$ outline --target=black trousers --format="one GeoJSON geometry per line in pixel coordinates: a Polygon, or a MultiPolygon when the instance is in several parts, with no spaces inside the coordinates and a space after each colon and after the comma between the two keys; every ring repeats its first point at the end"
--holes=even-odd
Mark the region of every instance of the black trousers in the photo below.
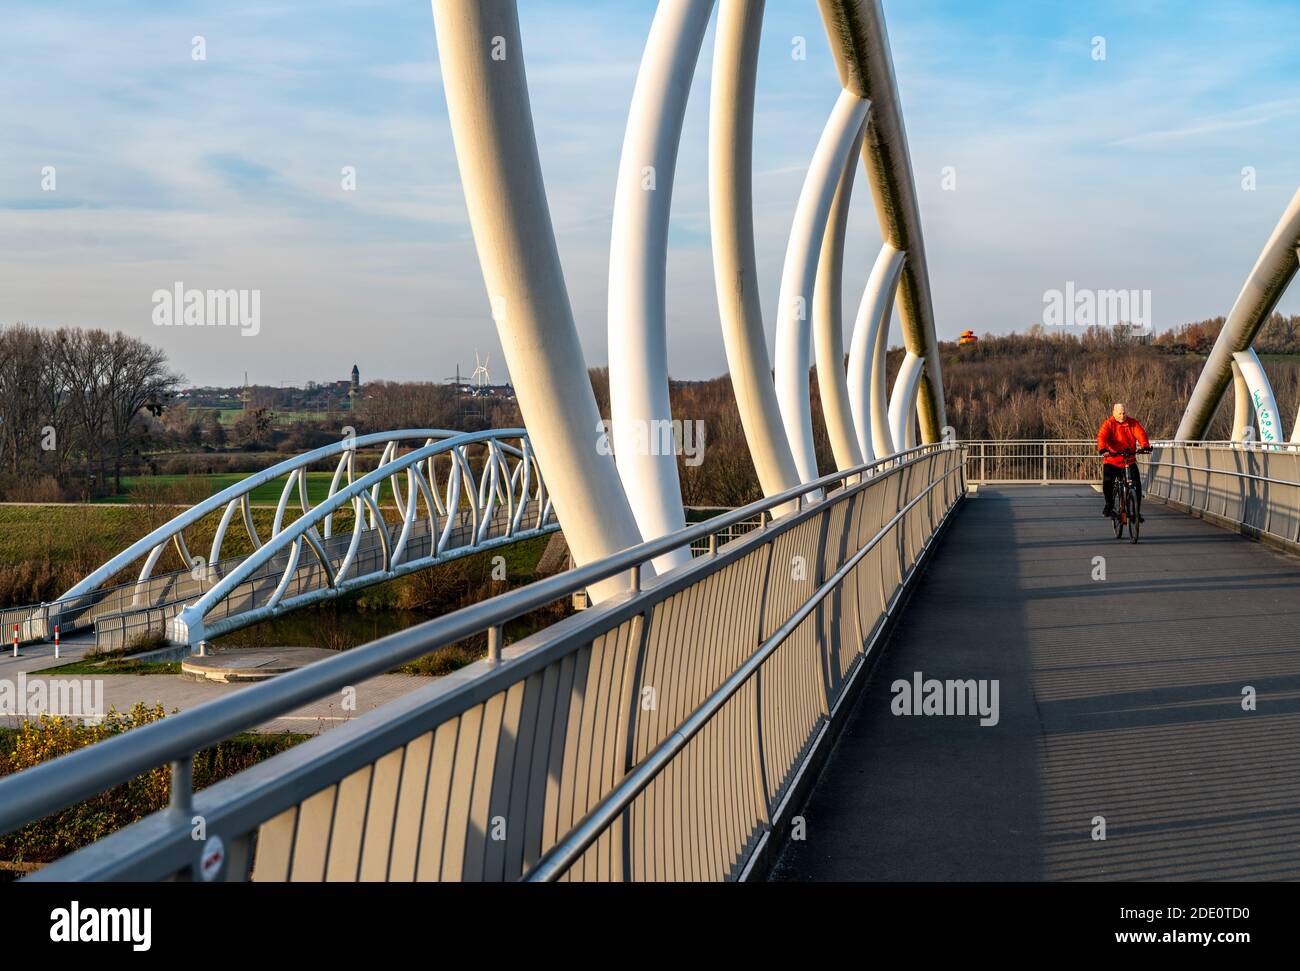
{"type": "Polygon", "coordinates": [[[1131,471],[1131,479],[1137,496],[1140,501],[1142,494],[1141,474],[1135,465],[1127,468],[1120,468],[1110,464],[1104,464],[1103,490],[1106,508],[1110,509],[1114,508],[1114,497],[1116,485],[1116,480],[1131,471]]]}

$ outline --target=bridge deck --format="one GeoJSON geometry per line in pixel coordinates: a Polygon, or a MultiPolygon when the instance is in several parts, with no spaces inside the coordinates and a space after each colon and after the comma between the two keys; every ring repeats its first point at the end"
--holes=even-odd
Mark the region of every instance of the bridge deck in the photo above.
{"type": "Polygon", "coordinates": [[[1145,506],[1146,532],[1139,546],[1114,540],[1091,487],[982,488],[955,517],[854,710],[805,808],[806,840],[790,842],[772,875],[784,880],[1286,879],[1300,876],[1300,561],[1152,501],[1145,506]],[[1000,679],[1000,723],[981,728],[977,718],[891,715],[891,684],[919,672],[936,679],[1000,679]],[[1242,688],[1258,691],[1258,711],[1242,711],[1242,688]],[[1105,556],[1107,580],[1092,580],[1095,556],[1105,556]],[[1106,841],[1091,838],[1097,816],[1106,817],[1106,841]]]}

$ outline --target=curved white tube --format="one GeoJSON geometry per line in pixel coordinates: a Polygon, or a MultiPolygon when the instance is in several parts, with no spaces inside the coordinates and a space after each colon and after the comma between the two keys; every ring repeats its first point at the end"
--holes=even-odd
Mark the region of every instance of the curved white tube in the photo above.
{"type": "Polygon", "coordinates": [[[852,191],[866,126],[865,121],[850,150],[840,178],[829,215],[821,250],[815,287],[813,314],[813,340],[819,392],[826,429],[838,471],[845,471],[862,465],[865,459],[856,431],[845,371],[842,300],[844,249],[852,191]]]}
{"type": "MultiPolygon", "coordinates": [[[[685,528],[685,520],[676,460],[677,443],[670,406],[666,336],[666,270],[670,208],[682,126],[696,64],[714,0],[660,0],[644,51],[628,116],[615,198],[610,255],[608,310],[609,378],[613,444],[619,476],[643,538],[647,541],[685,528]]],[[[654,560],[659,574],[691,560],[689,549],[680,549],[654,560]]]]}
{"type": "Polygon", "coordinates": [[[1251,404],[1255,415],[1258,440],[1261,444],[1274,445],[1283,441],[1284,434],[1277,404],[1270,382],[1254,349],[1250,348],[1232,355],[1249,390],[1251,404]]]}
{"type": "Polygon", "coordinates": [[[809,307],[815,286],[817,269],[816,260],[825,234],[826,224],[840,176],[869,109],[871,102],[842,90],[818,144],[801,192],[786,253],[779,301],[776,340],[776,390],[782,418],[803,483],[818,479],[809,394],[810,336],[809,307]]]}
{"type": "Polygon", "coordinates": [[[754,244],[752,184],[753,121],[758,54],[765,3],[761,0],[720,0],[711,89],[709,144],[710,233],[722,332],[734,394],[749,450],[765,497],[787,491],[801,482],[781,417],[763,323],[754,244]]]}
{"type": "Polygon", "coordinates": [[[852,335],[848,367],[848,389],[856,433],[866,461],[884,458],[896,452],[889,426],[885,359],[889,326],[899,279],[906,255],[886,242],[881,249],[868,280],[852,335]]]}
{"type": "Polygon", "coordinates": [[[1300,191],[1297,191],[1279,220],[1236,300],[1195,385],[1175,436],[1178,441],[1198,440],[1204,437],[1231,378],[1231,361],[1235,353],[1248,349],[1300,269],[1300,191]]]}
{"type": "MultiPolygon", "coordinates": [[[[551,498],[577,564],[590,563],[639,543],[642,537],[613,460],[603,448],[603,430],[565,284],[540,165],[527,85],[516,5],[512,0],[435,0],[432,5],[443,83],[458,163],[481,267],[519,404],[551,498]]],[[[591,589],[597,602],[627,589],[627,578],[610,578],[591,589]]]]}
{"type": "Polygon", "coordinates": [[[900,452],[915,443],[915,411],[920,380],[924,369],[925,359],[909,351],[904,358],[896,379],[889,407],[889,419],[892,439],[900,452]]]}
{"type": "Polygon", "coordinates": [[[1234,396],[1234,414],[1231,441],[1236,442],[1242,442],[1246,440],[1247,432],[1251,424],[1253,413],[1249,389],[1241,371],[1239,364],[1233,359],[1231,366],[1233,376],[1234,396]]]}
{"type": "Polygon", "coordinates": [[[862,154],[871,185],[882,240],[909,254],[898,287],[899,319],[905,348],[927,359],[918,399],[918,417],[925,442],[940,442],[946,423],[943,384],[920,213],[887,28],[881,0],[817,0],[842,86],[859,96],[872,101],[872,118],[862,154]]]}

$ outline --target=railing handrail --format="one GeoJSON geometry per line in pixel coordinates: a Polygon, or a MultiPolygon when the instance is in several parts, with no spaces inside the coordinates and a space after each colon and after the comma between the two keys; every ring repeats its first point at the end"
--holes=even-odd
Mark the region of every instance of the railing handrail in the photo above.
{"type": "MultiPolygon", "coordinates": [[[[20,616],[29,627],[27,639],[49,637],[48,624],[50,616],[61,617],[68,627],[66,612],[75,613],[88,609],[124,590],[139,590],[142,583],[159,584],[192,572],[188,567],[151,576],[147,579],[125,579],[107,586],[106,582],[130,565],[208,515],[248,495],[261,486],[335,456],[375,446],[415,440],[423,440],[450,448],[491,442],[504,453],[528,460],[526,448],[527,432],[520,428],[493,429],[476,432],[460,432],[446,429],[414,428],[381,432],[347,438],[292,457],[259,472],[250,474],[217,493],[192,505],[109,559],[54,600],[0,608],[0,613],[20,616]],[[43,624],[40,634],[32,632],[29,626],[37,620],[43,624]],[[520,439],[521,448],[510,444],[512,439],[520,439]]],[[[391,470],[394,475],[411,465],[405,456],[396,456],[375,471],[391,470]]],[[[219,563],[236,569],[255,553],[224,558],[219,563]]],[[[287,490],[277,507],[281,509],[288,494],[287,490]]]]}
{"type": "MultiPolygon", "coordinates": [[[[1168,439],[1152,439],[1152,446],[1168,446],[1199,447],[1263,451],[1287,451],[1300,449],[1300,443],[1288,442],[1265,443],[1255,440],[1250,442],[1225,440],[1193,440],[1183,441],[1168,439]]],[[[1028,445],[1051,444],[1087,444],[1096,441],[1091,438],[1071,438],[1067,439],[1045,438],[1025,439],[959,439],[959,444],[967,446],[976,445],[1028,445]]]]}
{"type": "Polygon", "coordinates": [[[805,497],[859,477],[904,469],[928,453],[963,448],[958,443],[931,443],[844,471],[833,473],[679,531],[635,546],[598,561],[508,592],[313,664],[253,685],[36,766],[0,780],[0,834],[55,812],[162,765],[187,758],[204,748],[362,680],[383,673],[440,647],[495,627],[607,579],[629,572],[660,556],[737,523],[795,502],[802,508],[805,497]]]}
{"type": "Polygon", "coordinates": [[[962,470],[962,464],[958,463],[936,479],[904,506],[830,576],[817,589],[786,621],[671,734],[651,752],[603,799],[533,866],[524,879],[550,883],[563,875],[671,761],[711,720],[793,633],[910,511],[951,475],[962,470]]]}
{"type": "MultiPolygon", "coordinates": [[[[359,498],[367,498],[373,487],[426,460],[463,447],[499,437],[502,433],[494,431],[484,431],[435,442],[413,450],[356,479],[299,517],[239,563],[208,590],[192,602],[195,615],[202,617],[254,572],[302,538],[322,520],[351,505],[359,498]]],[[[413,493],[408,500],[413,504],[417,502],[413,493]]]]}
{"type": "Polygon", "coordinates": [[[419,439],[457,440],[462,444],[473,444],[486,438],[526,438],[528,433],[523,429],[503,429],[472,433],[441,429],[403,429],[343,439],[291,458],[251,475],[198,503],[154,530],[113,557],[48,605],[53,606],[77,598],[97,589],[120,570],[198,520],[269,482],[328,458],[372,445],[419,439]]]}

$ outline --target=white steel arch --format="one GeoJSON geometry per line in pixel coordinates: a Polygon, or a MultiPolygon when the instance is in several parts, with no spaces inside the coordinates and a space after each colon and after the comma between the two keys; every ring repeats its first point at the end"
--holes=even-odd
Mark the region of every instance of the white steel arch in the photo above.
{"type": "Polygon", "coordinates": [[[866,286],[853,331],[848,366],[848,386],[856,433],[866,459],[886,457],[897,452],[889,425],[886,360],[889,326],[905,255],[887,243],[882,246],[866,286]]]}
{"type": "Polygon", "coordinates": [[[841,91],[811,162],[800,197],[786,253],[780,293],[777,322],[776,387],[782,418],[802,481],[808,483],[818,478],[810,402],[809,369],[811,361],[809,312],[816,284],[817,264],[834,196],[849,156],[865,121],[871,103],[849,91],[841,91]]]}
{"type": "MultiPolygon", "coordinates": [[[[251,609],[264,594],[275,592],[273,608],[286,598],[291,582],[297,585],[283,609],[300,606],[463,555],[556,529],[550,501],[526,433],[521,429],[463,433],[437,429],[410,429],[347,438],[292,458],[248,477],[187,509],[108,560],[43,609],[49,620],[33,636],[48,636],[57,623],[64,634],[93,625],[98,633],[162,632],[162,619],[181,611],[187,601],[198,601],[232,576],[252,582],[239,606],[226,611],[239,617],[222,630],[245,626],[268,614],[251,609]],[[263,536],[253,519],[252,497],[259,489],[283,480],[271,525],[263,536]],[[185,532],[216,512],[222,512],[206,559],[191,554],[185,532]],[[338,458],[326,496],[314,507],[309,496],[307,473],[312,467],[338,458]],[[223,545],[238,517],[253,553],[247,557],[222,558],[223,545]],[[358,487],[357,451],[380,448],[375,468],[364,475],[365,488],[358,487]],[[175,546],[182,570],[160,575],[154,572],[169,544],[175,546]],[[334,536],[335,516],[350,508],[353,522],[348,536],[334,536]],[[361,571],[358,560],[376,548],[382,555],[378,568],[361,571]],[[399,520],[391,531],[382,508],[390,495],[399,520]],[[271,573],[251,575],[264,562],[279,579],[273,588],[266,585],[271,573]],[[144,559],[133,581],[116,579],[144,559]],[[296,521],[286,524],[294,504],[296,521]],[[426,514],[417,514],[422,500],[426,514]]],[[[195,644],[205,633],[198,624],[180,640],[195,644]]]]}
{"type": "Polygon", "coordinates": [[[926,360],[908,351],[905,356],[895,381],[889,407],[889,417],[891,436],[898,452],[914,447],[916,420],[915,415],[917,398],[926,360]]]}
{"type": "Polygon", "coordinates": [[[1245,442],[1249,436],[1253,413],[1253,407],[1250,400],[1250,393],[1239,364],[1235,359],[1231,363],[1234,392],[1234,412],[1231,441],[1236,442],[1245,442]]]}
{"type": "MultiPolygon", "coordinates": [[[[451,126],[480,260],[518,398],[576,559],[583,564],[644,539],[681,529],[684,521],[675,455],[674,440],[668,382],[665,303],[667,235],[683,115],[714,0],[659,0],[630,106],[619,172],[611,246],[609,316],[612,435],[616,464],[608,460],[591,390],[572,376],[586,371],[561,271],[538,160],[514,0],[432,0],[451,126]]],[[[883,352],[893,291],[900,295],[905,345],[929,365],[918,370],[921,424],[927,441],[937,440],[943,416],[942,389],[915,193],[879,0],[819,0],[843,88],[811,162],[796,212],[782,276],[773,377],[763,334],[753,244],[752,149],[755,82],[763,0],[721,0],[711,92],[709,171],[714,267],[724,339],[740,414],[763,490],[770,495],[817,477],[808,376],[814,332],[823,406],[838,466],[851,468],[872,453],[903,446],[887,433],[883,352]],[[848,205],[857,154],[866,164],[885,245],[894,253],[868,291],[873,319],[884,318],[865,350],[855,391],[844,374],[839,288],[848,205]],[[868,370],[877,384],[865,395],[868,370]]],[[[682,563],[685,554],[675,553],[656,562],[659,573],[682,563]]],[[[595,597],[611,596],[620,585],[607,580],[595,597]]]]}
{"type": "MultiPolygon", "coordinates": [[[[460,172],[480,263],[517,398],[575,560],[583,565],[640,543],[642,537],[612,457],[604,449],[603,425],[590,384],[559,257],[537,150],[515,0],[432,0],[443,84],[460,172]]],[[[594,600],[604,599],[624,590],[627,582],[614,578],[591,590],[594,600]]]]}
{"type": "Polygon", "coordinates": [[[1233,306],[1196,384],[1175,436],[1177,441],[1192,441],[1204,438],[1229,382],[1233,379],[1232,363],[1234,354],[1249,350],[1258,334],[1300,269],[1300,189],[1286,208],[1247,279],[1233,306]]]}
{"type": "Polygon", "coordinates": [[[872,453],[863,451],[856,430],[845,370],[842,305],[844,252],[851,198],[865,130],[864,123],[850,149],[834,196],[820,253],[813,305],[813,338],[819,394],[825,426],[838,470],[845,471],[862,465],[872,453]]]}
{"type": "MultiPolygon", "coordinates": [[[[659,4],[643,56],[629,112],[617,184],[611,239],[608,304],[609,373],[612,435],[618,471],[643,539],[650,540],[684,528],[685,522],[677,465],[669,390],[666,329],[666,268],[671,201],[682,126],[696,64],[713,6],[713,0],[668,0],[659,4]]],[[[678,549],[655,560],[655,570],[663,572],[690,561],[689,551],[678,549]]]]}
{"type": "Polygon", "coordinates": [[[1234,375],[1239,374],[1247,391],[1250,411],[1255,417],[1255,425],[1259,443],[1267,445],[1275,445],[1284,441],[1285,436],[1275,395],[1261,361],[1253,348],[1233,354],[1234,375]]]}
{"type": "Polygon", "coordinates": [[[765,0],[719,0],[711,89],[709,141],[710,228],[715,278],[724,345],[739,414],[762,490],[769,497],[799,485],[799,472],[781,421],[763,323],[758,281],[753,222],[752,171],[753,120],[758,56],[765,0]]]}
{"type": "Polygon", "coordinates": [[[918,394],[918,412],[923,440],[927,443],[941,441],[946,423],[942,377],[919,208],[885,20],[880,0],[817,0],[844,89],[872,102],[871,119],[861,154],[869,179],[883,242],[906,254],[898,289],[899,314],[905,349],[926,360],[918,394]]]}
{"type": "MultiPolygon", "coordinates": [[[[556,529],[552,510],[526,436],[521,431],[469,433],[427,442],[404,455],[397,455],[395,444],[385,449],[377,468],[354,480],[347,455],[348,482],[340,486],[337,472],[328,497],[313,508],[302,498],[303,513],[289,525],[281,524],[282,498],[271,536],[246,558],[210,578],[210,585],[168,624],[171,641],[190,644],[249,625],[281,613],[473,553],[514,543],[556,529]],[[347,508],[353,512],[349,542],[329,555],[320,542],[318,527],[324,525],[327,537],[334,515],[347,508]],[[314,553],[322,575],[304,578],[299,569],[305,545],[314,553]],[[399,520],[391,524],[386,520],[381,502],[385,485],[390,489],[399,520]],[[377,540],[367,569],[359,555],[367,532],[377,540]],[[209,616],[241,591],[239,610],[226,609],[215,621],[209,616]],[[480,470],[476,480],[473,466],[477,457],[480,470]],[[445,469],[445,480],[437,479],[439,468],[445,469]],[[428,539],[416,546],[415,536],[428,539]]],[[[300,464],[289,477],[290,485],[297,479],[301,498],[306,464],[300,464]]]]}

